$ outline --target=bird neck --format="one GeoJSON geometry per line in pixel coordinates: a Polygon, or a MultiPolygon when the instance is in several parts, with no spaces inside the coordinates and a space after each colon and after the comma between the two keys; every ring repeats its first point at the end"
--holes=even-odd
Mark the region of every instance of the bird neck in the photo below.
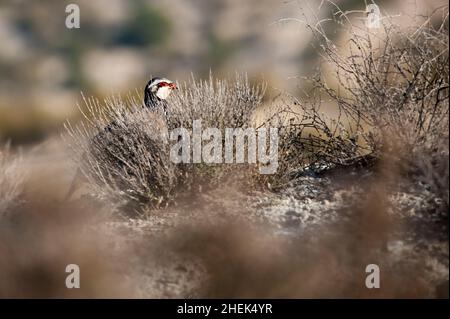
{"type": "Polygon", "coordinates": [[[163,112],[166,114],[168,104],[166,100],[163,100],[157,97],[156,94],[147,91],[145,92],[144,101],[144,107],[148,108],[152,110],[156,110],[158,108],[162,108],[163,112]]]}
{"type": "Polygon", "coordinates": [[[146,90],[145,93],[144,99],[144,103],[145,107],[150,108],[156,108],[157,106],[161,100],[153,93],[146,90]]]}

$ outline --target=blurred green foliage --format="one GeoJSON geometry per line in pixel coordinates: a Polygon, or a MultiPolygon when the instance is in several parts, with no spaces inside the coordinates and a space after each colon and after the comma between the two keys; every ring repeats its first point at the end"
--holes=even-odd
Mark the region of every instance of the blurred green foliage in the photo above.
{"type": "Polygon", "coordinates": [[[168,19],[157,10],[140,1],[134,3],[133,11],[125,26],[121,31],[116,39],[117,45],[126,45],[142,47],[142,46],[157,45],[163,44],[165,40],[169,37],[170,31],[170,23],[168,19]]]}
{"type": "Polygon", "coordinates": [[[208,55],[206,61],[209,63],[206,63],[208,70],[206,70],[208,73],[210,68],[216,69],[221,67],[230,57],[237,49],[237,44],[233,41],[226,41],[219,38],[214,33],[210,33],[208,37],[209,44],[209,48],[208,55]]]}

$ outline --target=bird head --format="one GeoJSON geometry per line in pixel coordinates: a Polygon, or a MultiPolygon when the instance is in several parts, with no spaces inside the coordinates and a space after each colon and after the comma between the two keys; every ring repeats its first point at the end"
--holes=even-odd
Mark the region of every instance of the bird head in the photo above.
{"type": "Polygon", "coordinates": [[[156,96],[158,100],[163,100],[167,99],[170,94],[173,90],[177,89],[176,84],[170,80],[163,78],[155,77],[150,80],[147,85],[145,89],[145,93],[149,95],[156,96]]]}

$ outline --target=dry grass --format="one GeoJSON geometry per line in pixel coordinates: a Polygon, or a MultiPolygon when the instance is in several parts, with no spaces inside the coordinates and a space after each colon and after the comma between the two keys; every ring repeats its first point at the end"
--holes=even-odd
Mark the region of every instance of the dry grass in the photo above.
{"type": "MultiPolygon", "coordinates": [[[[170,112],[166,118],[169,129],[183,127],[191,131],[194,120],[201,120],[202,128],[217,128],[221,131],[224,143],[225,128],[240,128],[245,129],[252,126],[252,115],[262,104],[267,85],[263,83],[255,85],[251,84],[246,74],[236,73],[234,78],[227,80],[214,79],[212,75],[206,80],[196,80],[193,76],[189,82],[183,84],[178,92],[170,100],[170,112]]],[[[184,189],[196,191],[201,184],[203,188],[219,186],[231,178],[245,180],[251,171],[255,169],[255,165],[239,164],[201,164],[178,164],[182,177],[180,181],[184,189]]]]}
{"type": "Polygon", "coordinates": [[[253,112],[260,106],[266,89],[266,84],[264,83],[254,86],[250,84],[248,77],[244,74],[236,74],[234,79],[226,80],[214,79],[211,73],[209,80],[196,80],[193,76],[190,81],[181,86],[180,94],[174,94],[170,101],[170,113],[167,118],[168,128],[172,129],[180,127],[185,127],[191,129],[193,121],[201,119],[204,127],[216,127],[220,129],[229,128],[245,128],[250,125],[253,112]]]}
{"type": "Polygon", "coordinates": [[[322,70],[316,76],[303,78],[313,89],[299,99],[291,98],[296,108],[288,106],[275,116],[285,123],[287,118],[293,124],[282,125],[283,141],[280,153],[282,163],[287,176],[281,176],[276,182],[287,182],[302,168],[371,164],[374,159],[384,158],[395,163],[402,174],[408,179],[414,181],[420,180],[430,185],[442,202],[448,208],[448,167],[449,97],[448,6],[436,10],[422,25],[404,30],[388,17],[382,20],[382,28],[372,30],[353,23],[348,14],[340,10],[338,6],[330,1],[324,1],[332,5],[334,22],[346,30],[349,40],[343,47],[328,38],[324,25],[330,20],[315,20],[305,16],[301,19],[293,19],[310,29],[318,46],[317,51],[321,56],[322,70]],[[320,112],[329,104],[337,106],[338,116],[330,120],[320,112]]]}
{"type": "Polygon", "coordinates": [[[85,99],[86,111],[82,111],[85,117],[85,121],[81,125],[73,127],[69,122],[66,126],[72,148],[78,162],[81,173],[89,183],[94,193],[102,198],[121,200],[131,200],[141,203],[161,203],[167,199],[175,186],[176,178],[175,168],[169,158],[166,124],[158,114],[153,113],[139,104],[134,98],[130,97],[125,101],[119,97],[105,100],[103,104],[94,99],[85,99]]]}
{"type": "Polygon", "coordinates": [[[142,107],[141,103],[131,96],[124,100],[118,96],[102,102],[94,99],[85,99],[85,110],[80,108],[85,120],[79,125],[73,127],[69,122],[66,126],[69,140],[82,173],[92,187],[94,193],[103,198],[119,200],[131,200],[142,204],[159,205],[173,199],[173,192],[176,187],[188,189],[206,179],[216,180],[218,171],[223,175],[231,170],[205,165],[181,164],[177,166],[171,162],[169,157],[168,128],[185,127],[191,131],[193,120],[202,120],[202,127],[216,127],[223,131],[226,127],[245,127],[249,125],[252,112],[260,105],[264,91],[264,86],[252,87],[246,76],[237,75],[234,82],[215,80],[211,77],[208,81],[197,81],[193,79],[184,85],[182,89],[170,99],[170,115],[164,119],[162,114],[154,113],[142,107]]]}
{"type": "Polygon", "coordinates": [[[364,165],[371,166],[378,155],[376,148],[377,144],[373,137],[372,132],[367,125],[355,125],[360,118],[357,112],[345,112],[341,109],[336,118],[327,114],[322,107],[322,98],[318,92],[312,92],[306,99],[298,98],[285,94],[278,98],[282,106],[267,119],[261,126],[278,127],[280,136],[278,158],[279,167],[276,174],[256,177],[260,181],[270,184],[273,190],[282,189],[302,173],[313,174],[332,169],[347,166],[364,165]]]}

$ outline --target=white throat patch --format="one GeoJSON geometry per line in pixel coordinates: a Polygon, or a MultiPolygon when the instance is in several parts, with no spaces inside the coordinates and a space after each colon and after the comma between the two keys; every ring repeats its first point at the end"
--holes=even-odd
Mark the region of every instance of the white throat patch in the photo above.
{"type": "Polygon", "coordinates": [[[162,87],[157,90],[156,95],[159,98],[165,100],[170,94],[172,90],[170,87],[166,86],[164,87],[162,87]]]}

